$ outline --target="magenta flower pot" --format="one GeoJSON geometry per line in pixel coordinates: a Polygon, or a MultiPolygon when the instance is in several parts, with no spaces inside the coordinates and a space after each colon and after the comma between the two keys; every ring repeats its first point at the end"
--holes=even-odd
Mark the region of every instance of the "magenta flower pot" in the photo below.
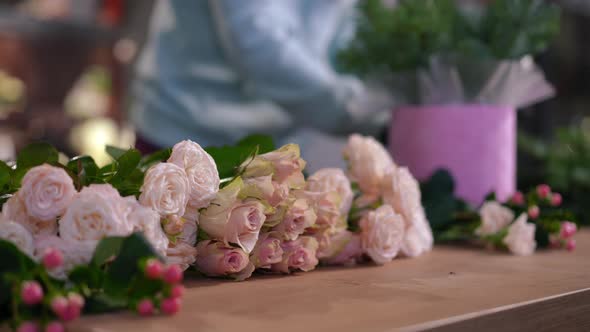
{"type": "Polygon", "coordinates": [[[495,191],[498,199],[502,201],[507,200],[515,192],[516,180],[516,111],[510,107],[481,105],[446,105],[440,106],[403,107],[394,111],[390,131],[389,140],[390,150],[397,164],[408,167],[419,180],[426,180],[437,170],[443,168],[449,170],[455,178],[456,185],[455,194],[474,205],[479,205],[488,193],[495,191]]]}

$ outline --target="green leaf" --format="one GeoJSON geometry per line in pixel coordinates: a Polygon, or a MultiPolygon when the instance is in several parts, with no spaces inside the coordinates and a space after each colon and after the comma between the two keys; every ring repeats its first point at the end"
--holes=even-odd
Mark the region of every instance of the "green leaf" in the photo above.
{"type": "Polygon", "coordinates": [[[148,168],[153,165],[168,160],[171,154],[172,150],[171,148],[167,148],[155,152],[149,155],[143,157],[139,165],[140,168],[145,171],[148,168]]]}
{"type": "Polygon", "coordinates": [[[0,260],[0,277],[7,273],[16,273],[23,276],[29,273],[32,269],[38,265],[30,257],[25,254],[15,245],[11,242],[1,239],[0,240],[0,257],[3,257],[0,260]]]}
{"type": "Polygon", "coordinates": [[[84,285],[93,290],[99,290],[102,286],[102,280],[103,274],[99,267],[95,265],[91,264],[89,265],[82,265],[78,266],[71,270],[68,276],[68,280],[77,285],[84,285]]]}
{"type": "Polygon", "coordinates": [[[211,155],[215,161],[217,166],[220,178],[229,178],[234,176],[238,167],[248,158],[255,154],[268,152],[274,150],[274,144],[271,137],[261,135],[252,135],[243,139],[235,146],[211,147],[204,148],[211,155]]]}
{"type": "Polygon", "coordinates": [[[79,156],[75,157],[68,162],[67,167],[75,176],[74,179],[75,179],[76,187],[79,189],[92,183],[100,183],[98,176],[99,169],[93,158],[89,156],[79,156]]]}
{"type": "Polygon", "coordinates": [[[141,155],[139,151],[135,149],[130,149],[118,157],[116,161],[117,166],[117,170],[115,174],[109,182],[115,187],[125,181],[127,177],[131,175],[136,169],[141,159],[141,155]]]}
{"type": "Polygon", "coordinates": [[[105,148],[105,150],[109,156],[110,156],[115,160],[119,159],[121,156],[125,154],[128,150],[119,148],[114,146],[108,145],[105,148]]]}
{"type": "Polygon", "coordinates": [[[258,153],[262,154],[273,151],[276,147],[272,138],[268,135],[254,134],[255,135],[250,135],[244,138],[237,143],[237,146],[244,147],[258,147],[258,153]]]}
{"type": "Polygon", "coordinates": [[[11,168],[5,163],[2,161],[0,161],[0,193],[1,193],[10,185],[12,173],[13,173],[11,168]]]}
{"type": "Polygon", "coordinates": [[[106,263],[110,259],[117,256],[120,252],[121,248],[123,244],[126,239],[125,237],[108,237],[101,240],[98,244],[95,250],[91,263],[96,266],[100,266],[106,263]]]}
{"type": "Polygon", "coordinates": [[[158,255],[140,233],[134,233],[123,241],[118,254],[116,258],[109,267],[105,283],[105,291],[108,295],[115,296],[120,293],[125,291],[128,287],[130,282],[135,275],[142,272],[139,269],[139,262],[143,259],[150,257],[158,257],[158,255]]]}
{"type": "Polygon", "coordinates": [[[28,169],[35,166],[41,165],[45,163],[52,164],[58,163],[58,151],[51,145],[47,143],[40,142],[31,144],[22,149],[18,155],[17,160],[17,169],[28,169]]]}
{"type": "Polygon", "coordinates": [[[127,300],[122,294],[118,294],[118,296],[112,296],[108,294],[102,293],[97,293],[87,298],[84,308],[84,313],[89,313],[96,314],[112,312],[126,308],[128,305],[127,300]]]}

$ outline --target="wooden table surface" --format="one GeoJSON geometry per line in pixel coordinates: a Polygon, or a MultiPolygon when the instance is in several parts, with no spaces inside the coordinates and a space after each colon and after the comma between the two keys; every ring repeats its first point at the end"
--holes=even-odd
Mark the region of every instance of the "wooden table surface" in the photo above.
{"type": "Polygon", "coordinates": [[[468,248],[436,247],[434,251],[417,259],[398,259],[384,266],[363,266],[352,268],[322,268],[309,273],[301,273],[290,276],[264,276],[241,282],[214,280],[187,280],[183,311],[173,318],[159,317],[149,319],[139,318],[132,313],[92,316],[88,316],[71,325],[71,331],[92,331],[97,332],[120,331],[162,332],[185,331],[231,331],[236,332],[259,331],[417,331],[425,330],[444,331],[590,331],[590,230],[580,232],[577,237],[578,249],[572,253],[564,251],[541,251],[531,257],[519,257],[468,248]]]}

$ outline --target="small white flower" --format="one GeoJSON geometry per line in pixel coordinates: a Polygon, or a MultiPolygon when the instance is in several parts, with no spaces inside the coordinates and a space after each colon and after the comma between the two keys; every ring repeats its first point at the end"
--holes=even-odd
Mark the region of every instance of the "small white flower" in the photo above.
{"type": "Polygon", "coordinates": [[[396,213],[392,207],[388,205],[383,205],[377,209],[368,213],[360,222],[361,234],[361,245],[363,252],[369,256],[376,264],[384,264],[392,260],[398,253],[401,247],[404,238],[405,228],[404,222],[402,216],[396,213]]]}
{"type": "Polygon", "coordinates": [[[184,169],[172,163],[160,163],[151,167],[146,173],[143,184],[141,188],[141,194],[138,201],[143,205],[151,208],[157,212],[163,217],[171,215],[183,216],[188,202],[190,191],[190,184],[188,178],[184,169]]]}
{"type": "Polygon", "coordinates": [[[16,246],[23,252],[29,256],[33,257],[34,249],[34,243],[32,234],[22,225],[11,221],[4,220],[0,220],[0,238],[13,243],[16,246]]]}
{"type": "Polygon", "coordinates": [[[533,254],[536,248],[535,233],[536,228],[535,224],[527,223],[527,215],[523,213],[509,226],[508,233],[504,239],[503,242],[513,254],[523,256],[529,255],[533,254]]]}
{"type": "Polygon", "coordinates": [[[475,234],[480,236],[491,235],[496,233],[511,223],[515,219],[514,213],[510,209],[503,206],[499,203],[495,201],[487,201],[482,206],[479,211],[481,218],[481,225],[475,230],[475,234]]]}

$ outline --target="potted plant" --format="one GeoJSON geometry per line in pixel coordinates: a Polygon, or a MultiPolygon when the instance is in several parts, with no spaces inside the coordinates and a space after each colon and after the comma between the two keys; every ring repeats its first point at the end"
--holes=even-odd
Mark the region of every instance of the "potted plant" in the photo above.
{"type": "Polygon", "coordinates": [[[535,63],[532,56],[545,50],[549,42],[559,29],[559,9],[541,0],[495,0],[488,6],[458,6],[453,0],[401,0],[395,8],[387,7],[379,0],[366,0],[360,4],[361,11],[356,35],[349,48],[341,52],[340,59],[344,67],[386,84],[397,101],[390,128],[389,147],[397,163],[409,167],[418,179],[426,179],[440,168],[447,168],[457,180],[457,194],[473,204],[479,204],[490,191],[495,191],[500,200],[507,199],[515,191],[516,157],[516,109],[527,106],[553,96],[554,90],[535,63]]]}

